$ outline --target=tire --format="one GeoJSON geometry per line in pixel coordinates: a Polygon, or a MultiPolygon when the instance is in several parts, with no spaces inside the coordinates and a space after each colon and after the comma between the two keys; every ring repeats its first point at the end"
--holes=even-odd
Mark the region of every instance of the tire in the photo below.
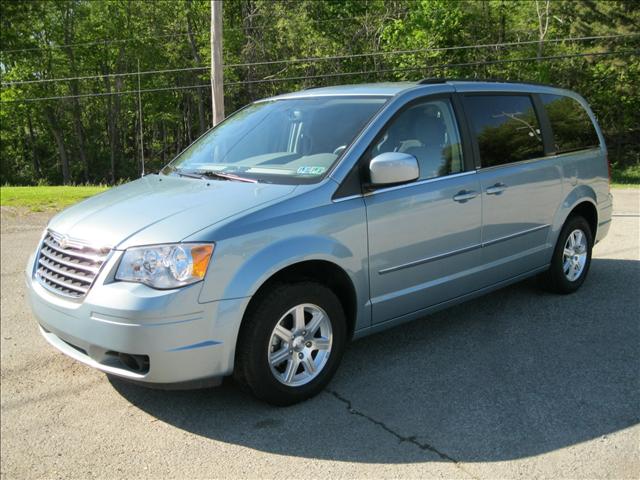
{"type": "MultiPolygon", "coordinates": [[[[542,286],[549,291],[561,294],[569,294],[575,292],[585,281],[591,262],[593,243],[593,236],[588,222],[582,216],[570,216],[560,232],[549,270],[541,276],[542,286]],[[580,248],[572,248],[569,239],[576,232],[581,232],[582,238],[580,248]],[[567,253],[574,252],[573,256],[565,255],[565,247],[569,247],[567,253]],[[567,260],[570,268],[567,273],[567,260]]],[[[574,235],[574,244],[578,244],[574,235]]]]}
{"type": "Polygon", "coordinates": [[[259,398],[273,405],[286,406],[300,402],[317,394],[328,384],[337,369],[346,346],[347,335],[346,318],[341,304],[334,292],[322,284],[310,280],[291,284],[276,284],[256,298],[247,312],[240,332],[236,353],[234,376],[237,382],[259,398]],[[317,327],[313,332],[305,329],[317,327]]]}

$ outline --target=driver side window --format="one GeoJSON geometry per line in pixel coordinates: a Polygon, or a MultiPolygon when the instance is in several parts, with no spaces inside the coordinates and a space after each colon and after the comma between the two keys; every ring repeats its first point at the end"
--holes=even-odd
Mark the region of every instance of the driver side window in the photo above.
{"type": "Polygon", "coordinates": [[[372,157],[385,152],[400,152],[412,155],[417,159],[420,171],[420,180],[443,176],[464,171],[460,136],[457,126],[453,109],[448,99],[437,99],[414,104],[402,111],[385,129],[378,142],[373,145],[372,157]]]}

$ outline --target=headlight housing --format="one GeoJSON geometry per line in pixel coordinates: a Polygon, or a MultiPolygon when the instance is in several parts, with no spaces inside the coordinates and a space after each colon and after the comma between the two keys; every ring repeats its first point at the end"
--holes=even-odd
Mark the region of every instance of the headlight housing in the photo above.
{"type": "Polygon", "coordinates": [[[197,282],[204,278],[214,248],[213,244],[178,243],[129,248],[124,253],[115,276],[116,280],[142,283],[157,289],[168,289],[177,288],[197,282]]]}

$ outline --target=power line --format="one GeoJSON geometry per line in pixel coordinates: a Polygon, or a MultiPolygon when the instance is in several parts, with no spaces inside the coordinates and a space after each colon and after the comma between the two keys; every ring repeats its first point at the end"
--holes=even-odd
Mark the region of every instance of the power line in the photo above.
{"type": "MultiPolygon", "coordinates": [[[[437,52],[489,48],[498,48],[527,45],[538,44],[540,40],[531,40],[533,41],[512,42],[445,47],[426,48],[405,50],[384,51],[356,54],[321,57],[312,57],[293,59],[231,64],[225,64],[223,68],[232,68],[313,62],[379,56],[437,52]]],[[[2,86],[58,82],[80,80],[86,80],[143,75],[174,73],[186,71],[200,71],[209,70],[209,66],[203,67],[190,67],[160,70],[152,70],[140,72],[131,72],[59,78],[51,79],[21,80],[16,81],[2,82],[2,86]]],[[[580,42],[584,41],[613,39],[636,36],[640,33],[627,34],[573,37],[543,40],[544,43],[580,42]]]]}
{"type": "Polygon", "coordinates": [[[172,34],[168,34],[136,38],[120,39],[106,39],[72,44],[56,45],[51,45],[44,47],[34,47],[18,49],[2,50],[1,49],[0,54],[24,52],[28,51],[51,50],[82,47],[83,46],[90,46],[105,45],[145,40],[149,40],[165,38],[169,38],[190,35],[187,33],[174,33],[172,34]]]}
{"type": "MultiPolygon", "coordinates": [[[[50,45],[38,47],[32,47],[16,49],[0,50],[0,55],[7,53],[15,53],[31,51],[48,50],[52,50],[90,46],[104,45],[142,41],[183,36],[188,36],[190,32],[180,32],[177,33],[147,36],[137,38],[133,37],[122,39],[107,39],[70,44],[56,45],[50,45]]],[[[247,30],[264,31],[276,30],[275,26],[245,26],[241,27],[225,27],[224,31],[243,31],[247,30]]],[[[369,18],[365,15],[360,16],[345,17],[323,20],[310,20],[315,25],[327,23],[333,23],[343,21],[349,21],[369,18]]],[[[208,35],[209,31],[193,31],[192,35],[208,35]]]]}
{"type": "MultiPolygon", "coordinates": [[[[497,48],[535,44],[541,43],[538,39],[529,41],[495,43],[489,44],[480,44],[460,46],[427,48],[389,51],[383,51],[367,53],[321,57],[311,57],[299,59],[283,60],[258,62],[247,64],[237,64],[232,66],[246,66],[265,65],[289,63],[308,62],[331,60],[336,60],[365,57],[403,54],[424,53],[460,50],[464,50],[486,48],[497,48]]],[[[640,33],[633,33],[629,34],[608,35],[598,36],[571,37],[543,40],[542,43],[551,43],[572,42],[605,39],[610,39],[640,35],[640,33]]]]}
{"type": "MultiPolygon", "coordinates": [[[[342,72],[307,76],[276,78],[267,78],[256,80],[230,82],[224,85],[229,86],[263,83],[271,83],[337,77],[398,72],[423,71],[438,69],[471,66],[493,65],[497,64],[562,59],[595,56],[623,55],[640,53],[640,49],[628,50],[559,55],[540,57],[531,57],[515,59],[500,59],[475,62],[453,63],[416,67],[399,68],[350,72],[342,72]]],[[[1,101],[0,103],[22,103],[42,101],[97,97],[107,96],[181,90],[203,88],[210,88],[210,84],[182,86],[164,87],[113,92],[96,92],[84,94],[65,96],[38,97],[6,101],[1,101]]]]}
{"type": "Polygon", "coordinates": [[[435,65],[426,65],[419,67],[393,68],[387,69],[371,70],[355,72],[342,72],[309,76],[290,77],[269,79],[269,78],[228,83],[226,85],[248,84],[313,79],[318,78],[335,77],[381,73],[416,71],[426,71],[434,69],[452,68],[456,67],[475,66],[490,65],[506,63],[514,63],[531,61],[552,60],[592,56],[598,56],[621,55],[636,53],[640,53],[640,50],[623,50],[621,51],[598,52],[575,54],[568,54],[539,57],[531,57],[516,59],[499,59],[493,60],[472,62],[450,63],[435,65]]]}
{"type": "Polygon", "coordinates": [[[171,69],[159,70],[155,70],[136,72],[106,74],[102,74],[87,76],[69,77],[50,79],[27,80],[3,82],[1,84],[3,87],[16,85],[61,82],[80,80],[85,80],[122,77],[131,76],[155,74],[175,73],[185,71],[193,71],[208,70],[211,68],[207,66],[205,67],[190,67],[171,69]]]}

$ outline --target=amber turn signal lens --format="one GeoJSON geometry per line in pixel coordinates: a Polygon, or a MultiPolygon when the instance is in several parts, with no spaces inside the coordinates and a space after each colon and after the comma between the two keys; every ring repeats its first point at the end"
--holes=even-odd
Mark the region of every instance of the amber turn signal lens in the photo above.
{"type": "Polygon", "coordinates": [[[213,245],[202,245],[200,246],[194,247],[191,249],[191,253],[193,261],[193,266],[192,275],[196,277],[204,278],[213,250],[213,245]]]}

